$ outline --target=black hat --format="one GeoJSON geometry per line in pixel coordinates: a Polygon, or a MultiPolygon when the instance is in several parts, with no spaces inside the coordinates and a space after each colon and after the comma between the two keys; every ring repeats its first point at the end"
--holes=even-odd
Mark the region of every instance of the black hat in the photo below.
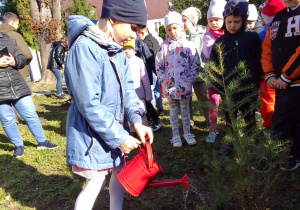
{"type": "Polygon", "coordinates": [[[249,4],[247,0],[229,0],[225,6],[223,14],[224,19],[224,21],[226,17],[230,15],[238,16],[242,16],[243,18],[247,20],[248,14],[248,4],[249,4]]]}
{"type": "Polygon", "coordinates": [[[247,0],[229,0],[225,6],[223,14],[224,19],[224,23],[222,27],[222,29],[225,29],[225,21],[226,17],[232,15],[237,16],[241,16],[242,18],[242,30],[244,30],[246,29],[248,14],[248,6],[249,4],[247,0]]]}
{"type": "Polygon", "coordinates": [[[103,2],[101,18],[109,18],[125,22],[144,26],[144,28],[147,24],[147,18],[148,14],[145,2],[145,0],[104,0],[103,2]]]}

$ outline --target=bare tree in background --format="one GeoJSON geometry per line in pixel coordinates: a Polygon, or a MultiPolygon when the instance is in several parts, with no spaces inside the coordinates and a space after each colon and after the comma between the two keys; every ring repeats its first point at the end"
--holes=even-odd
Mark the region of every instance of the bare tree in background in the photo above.
{"type": "Polygon", "coordinates": [[[41,57],[42,69],[42,77],[41,82],[50,83],[54,81],[55,77],[51,71],[47,70],[48,57],[51,49],[51,42],[59,40],[62,36],[63,32],[61,28],[61,7],[60,0],[30,0],[30,11],[33,23],[33,26],[37,34],[41,57]]]}

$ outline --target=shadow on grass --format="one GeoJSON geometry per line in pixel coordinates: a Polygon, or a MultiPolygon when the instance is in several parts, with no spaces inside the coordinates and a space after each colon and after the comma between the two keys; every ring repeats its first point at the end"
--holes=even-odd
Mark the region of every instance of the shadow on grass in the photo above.
{"type": "Polygon", "coordinates": [[[47,120],[48,121],[56,121],[58,122],[58,126],[54,126],[50,125],[52,123],[46,123],[42,125],[44,130],[53,131],[57,134],[64,136],[66,135],[65,130],[68,107],[64,106],[61,106],[61,105],[65,100],[60,101],[62,102],[56,102],[53,106],[46,104],[40,104],[40,106],[43,106],[47,112],[45,111],[37,111],[39,117],[41,117],[47,120]]]}
{"type": "Polygon", "coordinates": [[[24,207],[29,207],[39,209],[73,209],[76,197],[81,189],[82,183],[77,179],[73,179],[67,176],[59,175],[47,175],[40,172],[35,168],[22,162],[21,160],[13,158],[9,155],[0,155],[0,164],[1,168],[0,173],[0,187],[5,190],[6,195],[5,199],[0,197],[1,205],[4,208],[9,208],[12,199],[24,207]]]}
{"type": "MultiPolygon", "coordinates": [[[[13,145],[5,134],[0,134],[1,143],[0,144],[0,150],[10,151],[14,151],[15,150],[15,146],[13,145]]],[[[30,143],[32,142],[25,141],[23,140],[25,148],[26,147],[36,147],[38,143],[36,144],[30,143]]]]}

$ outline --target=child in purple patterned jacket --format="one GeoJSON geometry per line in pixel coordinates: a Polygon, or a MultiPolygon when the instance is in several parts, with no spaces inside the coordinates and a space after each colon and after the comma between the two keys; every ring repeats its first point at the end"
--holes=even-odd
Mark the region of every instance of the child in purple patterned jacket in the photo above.
{"type": "Polygon", "coordinates": [[[168,95],[168,101],[170,108],[170,121],[172,129],[173,138],[170,140],[174,147],[183,147],[179,133],[178,124],[178,115],[181,114],[184,134],[184,138],[189,145],[194,145],[196,142],[194,135],[190,133],[190,125],[189,102],[191,96],[192,98],[192,84],[194,83],[195,77],[199,72],[200,68],[200,61],[199,56],[193,42],[186,40],[186,39],[183,33],[183,22],[180,14],[176,12],[169,12],[164,18],[166,30],[166,33],[168,37],[162,44],[156,56],[156,70],[159,82],[163,87],[164,94],[168,95]]]}

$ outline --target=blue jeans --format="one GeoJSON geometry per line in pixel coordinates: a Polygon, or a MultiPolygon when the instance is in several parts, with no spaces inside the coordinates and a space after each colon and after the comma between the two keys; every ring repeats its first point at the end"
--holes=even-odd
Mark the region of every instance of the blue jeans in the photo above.
{"type": "MultiPolygon", "coordinates": [[[[154,91],[153,89],[155,99],[156,101],[156,107],[158,111],[164,110],[163,109],[162,95],[161,92],[160,85],[157,79],[157,77],[153,72],[153,81],[154,91]]],[[[151,102],[154,107],[154,98],[151,102]]]]}
{"type": "Polygon", "coordinates": [[[16,122],[16,116],[13,110],[12,105],[13,105],[20,115],[23,118],[32,134],[39,143],[46,141],[46,137],[45,137],[43,129],[39,119],[31,96],[26,96],[19,99],[2,102],[0,104],[0,120],[3,128],[10,141],[17,147],[19,146],[23,146],[23,141],[18,129],[16,122]]]}
{"type": "Polygon", "coordinates": [[[61,70],[57,69],[51,69],[51,70],[54,74],[57,80],[56,87],[57,91],[57,95],[61,94],[63,91],[62,84],[63,80],[61,72],[61,70]]]}

